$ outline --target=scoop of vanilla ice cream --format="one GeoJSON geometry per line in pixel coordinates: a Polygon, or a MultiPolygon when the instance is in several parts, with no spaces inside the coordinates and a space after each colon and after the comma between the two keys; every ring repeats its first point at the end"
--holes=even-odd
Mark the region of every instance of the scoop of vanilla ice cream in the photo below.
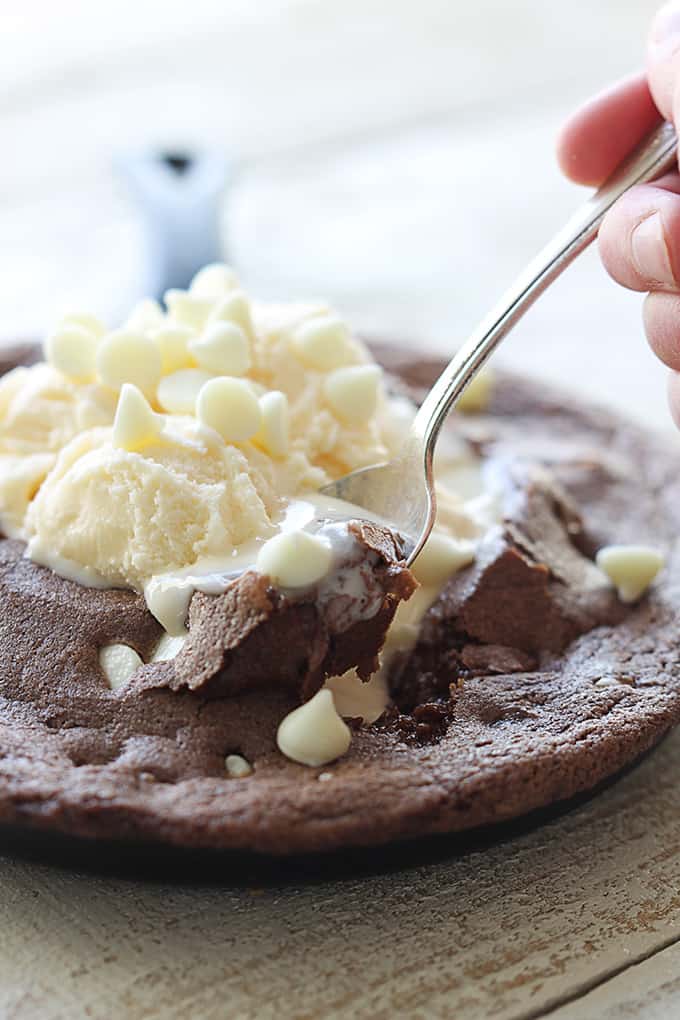
{"type": "Polygon", "coordinates": [[[233,548],[254,535],[272,534],[271,519],[279,500],[276,475],[266,457],[253,448],[245,451],[224,443],[217,434],[192,420],[177,417],[169,420],[160,438],[137,453],[112,446],[110,429],[92,429],[75,438],[63,449],[28,512],[27,531],[33,536],[28,549],[33,558],[42,561],[67,560],[75,577],[78,565],[93,571],[109,584],[141,590],[148,577],[196,562],[204,557],[228,555],[233,548]]]}
{"type": "Polygon", "coordinates": [[[116,404],[116,395],[96,384],[77,386],[47,364],[41,363],[29,368],[19,367],[0,378],[0,530],[11,537],[25,537],[24,520],[30,502],[54,464],[59,450],[85,428],[108,424],[113,420],[116,404]]]}
{"type": "Polygon", "coordinates": [[[0,528],[4,534],[27,539],[31,557],[85,582],[128,586],[141,591],[153,576],[191,567],[210,557],[229,557],[236,547],[251,540],[269,537],[287,502],[358,467],[384,460],[397,448],[400,425],[382,388],[381,373],[364,346],[326,304],[254,305],[227,267],[210,267],[185,291],[168,291],[165,307],[147,302],[133,310],[121,329],[109,331],[86,315],[70,316],[55,328],[45,344],[46,363],[15,370],[0,380],[0,528]]]}

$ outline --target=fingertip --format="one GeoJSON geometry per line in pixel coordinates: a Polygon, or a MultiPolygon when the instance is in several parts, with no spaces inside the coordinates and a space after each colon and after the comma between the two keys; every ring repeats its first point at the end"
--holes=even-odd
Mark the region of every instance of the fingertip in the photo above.
{"type": "Polygon", "coordinates": [[[585,138],[588,128],[584,122],[588,117],[587,111],[580,110],[569,119],[565,125],[561,128],[556,141],[556,157],[559,168],[566,178],[579,185],[595,187],[606,177],[599,168],[596,172],[591,165],[589,154],[585,151],[587,144],[585,138]]]}
{"type": "Polygon", "coordinates": [[[644,135],[652,129],[660,118],[650,93],[645,76],[639,73],[622,80],[589,100],[569,118],[560,131],[556,143],[557,161],[564,175],[576,183],[593,186],[600,185],[644,135]]]}

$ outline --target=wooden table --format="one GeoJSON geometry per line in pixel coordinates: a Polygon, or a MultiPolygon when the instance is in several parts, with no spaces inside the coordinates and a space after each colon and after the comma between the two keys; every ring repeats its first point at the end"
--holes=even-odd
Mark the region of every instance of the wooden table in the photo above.
{"type": "MultiPolygon", "coordinates": [[[[463,7],[444,0],[205,0],[91,5],[81,0],[28,0],[5,15],[0,50],[2,158],[0,201],[0,294],[6,332],[40,332],[62,302],[91,304],[113,318],[135,290],[139,228],[110,162],[117,149],[144,141],[227,145],[241,167],[224,216],[230,252],[248,287],[265,296],[320,293],[331,297],[361,327],[448,352],[580,197],[553,167],[552,139],[563,112],[591,89],[638,62],[652,0],[576,0],[571,4],[485,0],[463,7]]],[[[489,845],[462,849],[459,838],[362,857],[266,867],[229,859],[211,866],[209,879],[195,884],[189,859],[156,877],[97,873],[103,852],[93,845],[87,870],[29,859],[10,841],[1,857],[0,1014],[14,1019],[96,1017],[381,1018],[666,1018],[680,1011],[680,733],[619,782],[572,812],[489,845]]],[[[640,337],[639,299],[609,284],[592,253],[543,299],[501,354],[511,365],[621,408],[650,424],[668,429],[659,370],[640,337]]]]}
{"type": "Polygon", "coordinates": [[[238,858],[213,861],[196,872],[193,858],[164,867],[163,858],[146,859],[142,878],[101,877],[95,869],[112,864],[93,847],[88,870],[70,870],[22,860],[15,850],[0,857],[4,888],[0,946],[0,1012],[8,1017],[258,1018],[448,1018],[522,1020],[550,1015],[559,1020],[604,1020],[676,1016],[680,998],[680,786],[680,734],[675,735],[618,783],[571,812],[495,844],[460,850],[461,837],[331,861],[285,862],[264,866],[238,858]]]}

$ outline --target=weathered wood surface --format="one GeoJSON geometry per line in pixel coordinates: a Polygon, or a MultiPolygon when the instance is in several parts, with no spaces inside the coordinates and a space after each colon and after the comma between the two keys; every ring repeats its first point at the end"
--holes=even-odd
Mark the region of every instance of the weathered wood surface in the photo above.
{"type": "Polygon", "coordinates": [[[627,967],[621,974],[552,1014],[554,1020],[629,1020],[633,1017],[642,1017],[646,1020],[668,1020],[677,1016],[680,1002],[680,950],[677,943],[641,962],[627,967]]]}
{"type": "Polygon", "coordinates": [[[680,1004],[680,990],[672,972],[678,949],[668,948],[680,940],[680,734],[670,738],[641,766],[587,804],[536,829],[458,857],[454,840],[396,857],[386,850],[362,869],[357,857],[341,875],[316,862],[309,877],[290,865],[264,870],[228,862],[206,885],[191,884],[189,874],[171,883],[128,880],[60,870],[6,856],[1,861],[4,890],[0,928],[0,1011],[9,1017],[224,1017],[402,1017],[528,1020],[567,1002],[559,1018],[611,1016],[645,1016],[646,1002],[655,995],[660,1009],[680,1004]],[[580,1002],[578,996],[618,973],[614,980],[580,1002]]]}
{"type": "MultiPolygon", "coordinates": [[[[114,317],[134,291],[137,233],[133,215],[110,164],[116,149],[141,141],[219,143],[233,149],[243,168],[227,212],[231,251],[247,285],[265,295],[326,293],[360,326],[449,350],[580,197],[553,166],[552,141],[562,113],[591,89],[640,62],[643,28],[656,0],[608,0],[562,4],[484,0],[466,6],[443,0],[239,0],[91,5],[82,0],[27,0],[3,15],[0,55],[2,165],[0,169],[0,291],[4,332],[41,330],[61,301],[90,303],[114,317]]],[[[284,864],[277,875],[226,861],[221,879],[195,886],[189,874],[155,880],[110,877],[28,861],[9,843],[0,859],[0,1015],[10,1018],[296,1018],[530,1018],[548,1014],[561,1020],[655,1020],[680,1014],[680,811],[680,733],[619,783],[572,813],[501,843],[456,856],[455,840],[397,855],[388,851],[325,876],[320,862],[309,876],[284,864]]],[[[642,341],[638,299],[610,285],[592,253],[542,300],[501,355],[512,366],[579,389],[661,427],[667,425],[661,374],[642,341]]]]}

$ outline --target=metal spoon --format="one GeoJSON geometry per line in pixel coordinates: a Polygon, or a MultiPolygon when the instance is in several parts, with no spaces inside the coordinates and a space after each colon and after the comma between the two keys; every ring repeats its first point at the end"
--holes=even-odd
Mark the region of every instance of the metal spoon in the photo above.
{"type": "Polygon", "coordinates": [[[604,216],[620,196],[636,184],[654,180],[675,166],[678,140],[671,124],[663,123],[636,148],[534,259],[459,350],[428,393],[404,438],[403,449],[399,457],[389,462],[357,470],[325,487],[322,492],[326,495],[350,502],[387,522],[403,538],[405,559],[410,564],[427,540],[435,520],[436,508],[433,473],[433,455],[441,427],[460,396],[495,349],[532,304],[595,238],[604,216]]]}

